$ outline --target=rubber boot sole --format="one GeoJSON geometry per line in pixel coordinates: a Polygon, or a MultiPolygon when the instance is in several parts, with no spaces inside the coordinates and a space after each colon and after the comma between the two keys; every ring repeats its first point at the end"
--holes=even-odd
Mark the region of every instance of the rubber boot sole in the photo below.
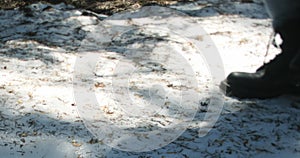
{"type": "MultiPolygon", "coordinates": [[[[226,81],[228,80],[225,80],[221,82],[219,87],[223,92],[226,96],[232,97],[236,97],[240,99],[251,99],[255,98],[260,99],[266,99],[281,96],[279,95],[285,94],[289,92],[289,88],[279,88],[275,90],[254,90],[250,88],[244,87],[239,87],[231,85],[226,81]]],[[[299,91],[300,93],[300,89],[299,87],[299,91]]]]}

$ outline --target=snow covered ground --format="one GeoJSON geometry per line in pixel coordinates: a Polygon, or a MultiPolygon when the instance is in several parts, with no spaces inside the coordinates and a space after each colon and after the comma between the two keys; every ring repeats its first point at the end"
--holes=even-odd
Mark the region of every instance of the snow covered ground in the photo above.
{"type": "Polygon", "coordinates": [[[15,157],[68,157],[72,158],[101,157],[251,157],[300,157],[300,99],[295,96],[283,96],[278,98],[265,100],[239,100],[222,96],[219,92],[215,92],[210,97],[210,91],[216,87],[212,79],[220,80],[232,71],[253,71],[266,60],[270,59],[280,51],[271,46],[268,56],[264,57],[272,30],[270,21],[261,2],[245,3],[209,0],[171,6],[175,10],[154,6],[149,6],[133,12],[118,13],[110,17],[72,8],[63,4],[53,6],[40,4],[36,4],[21,9],[0,11],[0,119],[0,157],[6,158],[15,157]],[[141,131],[148,134],[152,131],[160,131],[156,135],[139,135],[141,131]],[[91,92],[95,92],[98,105],[93,105],[94,97],[90,97],[91,92]],[[214,105],[213,100],[221,100],[222,105],[214,105]],[[131,73],[130,77],[122,76],[124,72],[131,73]],[[213,52],[213,57],[205,60],[213,52]],[[214,51],[204,51],[209,48],[214,51]],[[152,148],[156,150],[146,151],[152,148]]]}

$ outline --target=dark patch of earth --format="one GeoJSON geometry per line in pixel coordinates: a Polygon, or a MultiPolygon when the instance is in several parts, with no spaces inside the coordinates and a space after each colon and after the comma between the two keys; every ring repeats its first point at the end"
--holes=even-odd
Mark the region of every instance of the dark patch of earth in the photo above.
{"type": "Polygon", "coordinates": [[[56,4],[63,3],[72,5],[76,7],[77,8],[90,10],[94,12],[102,14],[111,15],[117,12],[134,9],[137,9],[143,6],[152,5],[156,5],[165,6],[172,5],[178,3],[192,2],[196,0],[25,0],[27,1],[21,0],[1,0],[0,3],[0,9],[13,9],[19,7],[23,7],[27,5],[40,2],[48,4],[56,4]]]}

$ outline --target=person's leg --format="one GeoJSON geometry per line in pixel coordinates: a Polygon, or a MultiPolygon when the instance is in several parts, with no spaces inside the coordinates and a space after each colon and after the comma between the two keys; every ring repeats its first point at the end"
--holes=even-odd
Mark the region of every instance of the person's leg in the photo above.
{"type": "MultiPolygon", "coordinates": [[[[300,76],[300,71],[296,70],[300,63],[300,54],[298,59],[295,58],[300,53],[299,48],[300,48],[298,40],[300,36],[300,14],[300,10],[295,11],[296,6],[300,6],[300,1],[296,4],[286,3],[279,3],[279,0],[267,0],[267,2],[273,4],[268,8],[272,10],[271,11],[273,19],[273,27],[275,32],[280,34],[283,41],[281,46],[282,52],[278,55],[270,62],[262,66],[254,73],[238,72],[234,72],[229,75],[225,81],[221,82],[220,88],[225,91],[227,95],[231,96],[235,96],[241,98],[268,98],[277,96],[289,92],[294,88],[298,81],[297,81],[300,76]],[[293,13],[298,12],[298,14],[286,16],[287,12],[293,13]],[[288,8],[288,4],[293,5],[289,10],[288,8]],[[285,17],[282,17],[282,15],[286,15],[285,17]],[[276,9],[282,9],[277,11],[276,9]]],[[[296,0],[287,0],[289,1],[293,1],[296,3],[296,0]]]]}
{"type": "Polygon", "coordinates": [[[299,16],[300,10],[300,4],[299,0],[283,0],[285,1],[279,0],[264,0],[264,3],[267,9],[267,10],[273,21],[273,26],[276,30],[276,28],[281,26],[288,21],[290,20],[288,19],[299,19],[300,15],[299,16]]]}

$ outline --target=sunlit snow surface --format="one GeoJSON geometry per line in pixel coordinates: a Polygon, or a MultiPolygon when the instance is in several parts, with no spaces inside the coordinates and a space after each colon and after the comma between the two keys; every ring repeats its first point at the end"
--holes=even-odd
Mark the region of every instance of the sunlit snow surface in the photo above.
{"type": "MultiPolygon", "coordinates": [[[[232,71],[254,71],[258,66],[278,53],[277,49],[271,47],[268,57],[264,58],[271,31],[271,22],[260,3],[242,3],[211,1],[200,1],[196,3],[172,6],[183,13],[165,8],[153,6],[143,8],[133,13],[119,13],[107,18],[103,15],[83,16],[84,10],[78,10],[62,4],[53,6],[39,4],[31,5],[28,9],[0,11],[0,69],[0,96],[1,101],[0,114],[0,157],[111,157],[278,157],[299,157],[300,143],[299,124],[300,99],[293,96],[285,96],[268,100],[238,100],[222,96],[217,93],[212,97],[209,92],[215,87],[214,78],[221,79],[214,71],[220,72],[216,68],[224,69],[226,75],[232,71]],[[139,141],[127,140],[127,142],[135,142],[151,140],[153,144],[160,141],[167,142],[164,147],[149,152],[128,152],[110,148],[115,145],[120,149],[134,149],[142,151],[154,147],[149,145],[145,147],[129,143],[126,147],[122,132],[109,129],[108,122],[124,130],[137,132],[158,131],[171,133],[167,140],[156,139],[143,135],[139,141]],[[195,41],[204,41],[210,36],[224,64],[210,60],[204,60],[202,55],[209,52],[197,50],[195,41]],[[75,89],[81,86],[94,93],[99,106],[78,104],[75,89]],[[96,65],[87,66],[88,72],[80,71],[78,78],[75,64],[79,57],[85,57],[89,53],[96,54],[96,65]],[[205,120],[205,115],[220,110],[221,114],[207,120],[219,119],[209,132],[204,128],[210,127],[205,120]],[[179,32],[183,30],[200,26],[207,34],[200,34],[199,30],[179,32]],[[225,104],[212,106],[210,101],[217,98],[223,100],[225,104]],[[175,137],[173,132],[163,130],[175,126],[180,128],[175,128],[175,137]],[[190,90],[186,97],[180,92],[190,90]],[[190,79],[190,84],[181,78],[190,79]],[[177,122],[184,122],[179,127],[177,122]],[[122,72],[130,73],[129,77],[122,72]],[[204,132],[205,136],[200,135],[204,132]]],[[[88,104],[91,99],[83,97],[88,104]]],[[[78,68],[86,68],[80,64],[78,68]]]]}

